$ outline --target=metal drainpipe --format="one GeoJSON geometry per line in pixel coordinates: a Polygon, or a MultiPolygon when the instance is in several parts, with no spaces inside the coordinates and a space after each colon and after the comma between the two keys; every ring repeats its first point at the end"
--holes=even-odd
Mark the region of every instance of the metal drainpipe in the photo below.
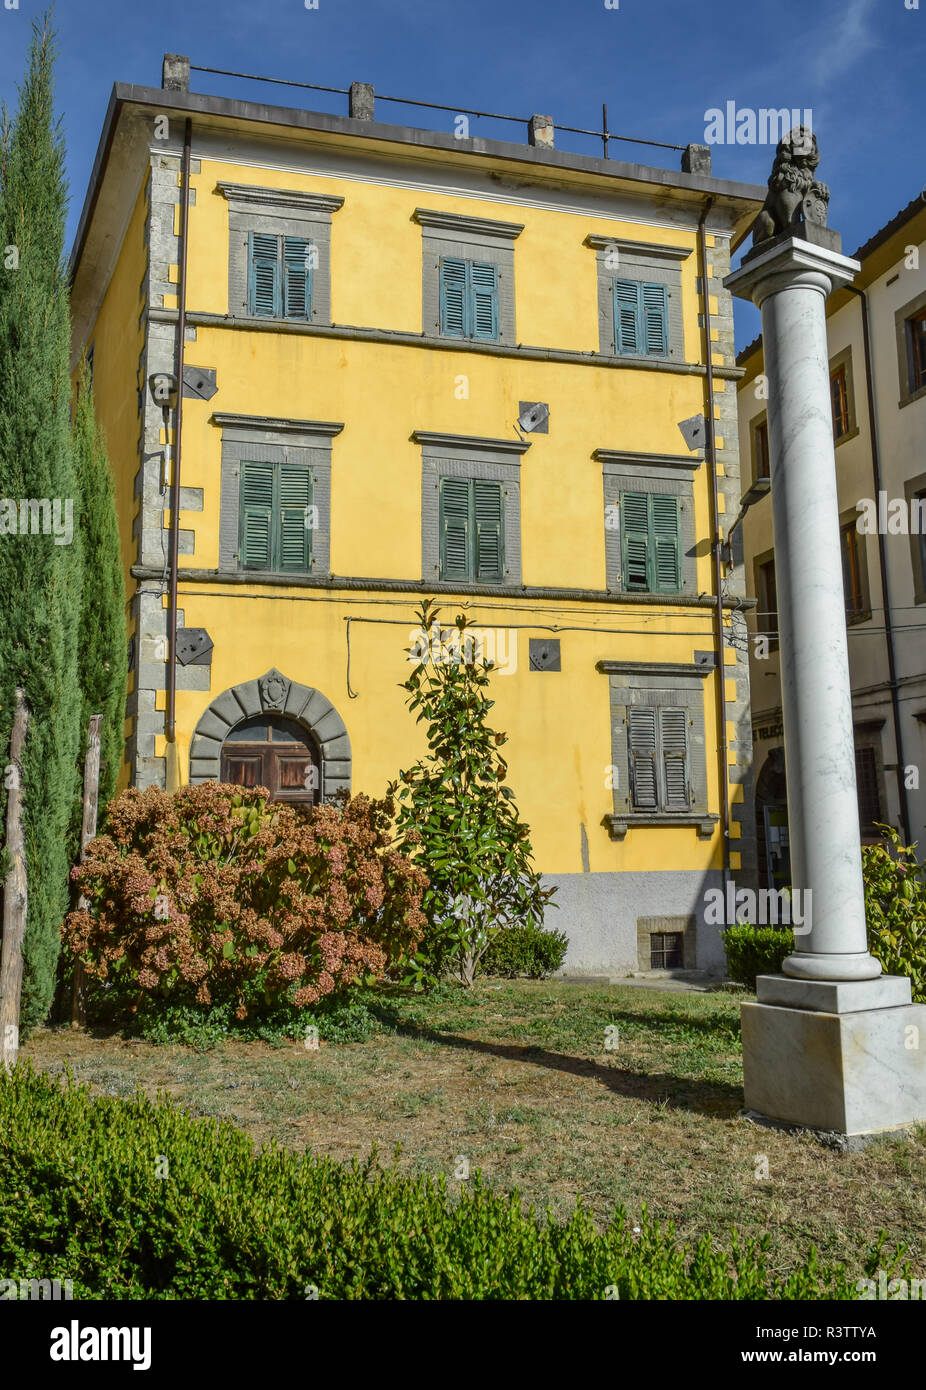
{"type": "Polygon", "coordinates": [[[724,889],[729,878],[730,864],[730,806],[727,759],[726,713],[721,552],[722,538],[720,530],[715,451],[714,408],[715,401],[711,341],[711,327],[705,223],[715,200],[711,197],[707,201],[698,222],[700,266],[703,304],[707,400],[706,423],[706,452],[710,473],[712,544],[716,606],[716,629],[715,638],[718,679],[718,743],[720,763],[720,782],[722,802],[723,864],[724,889]]]}
{"type": "Polygon", "coordinates": [[[166,730],[167,742],[174,742],[175,734],[177,611],[181,450],[182,436],[183,376],[185,348],[187,254],[192,121],[186,118],[182,167],[181,220],[180,231],[178,302],[179,313],[176,358],[177,401],[174,423],[175,434],[171,491],[171,530],[169,550],[168,656],[166,730]]]}
{"type": "MultiPolygon", "coordinates": [[[[905,762],[901,728],[892,618],[884,535],[878,532],[879,563],[884,609],[884,617],[897,768],[898,791],[905,843],[909,845],[913,841],[909,805],[904,777],[905,762]]],[[[876,505],[882,486],[876,412],[874,397],[868,303],[866,292],[848,284],[847,288],[861,300],[861,310],[866,380],[867,403],[871,446],[872,468],[876,505]]]]}

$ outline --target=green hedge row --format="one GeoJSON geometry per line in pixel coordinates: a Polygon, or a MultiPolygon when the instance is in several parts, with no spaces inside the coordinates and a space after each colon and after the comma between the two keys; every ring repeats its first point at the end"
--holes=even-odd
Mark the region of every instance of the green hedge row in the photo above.
{"type": "Polygon", "coordinates": [[[546,978],[561,967],[568,948],[568,938],[563,932],[529,925],[516,925],[507,927],[498,932],[489,946],[480,964],[479,974],[507,978],[546,978]]]}
{"type": "Polygon", "coordinates": [[[600,1232],[581,1208],[562,1224],[524,1209],[518,1196],[494,1196],[475,1179],[456,1197],[441,1179],[405,1179],[379,1169],[373,1160],[350,1166],[269,1147],[256,1156],[250,1139],[226,1123],[191,1119],[164,1101],[93,1099],[88,1090],[20,1065],[0,1083],[0,1276],[73,1280],[74,1298],[183,1299],[603,1299],[851,1299],[856,1295],[843,1270],[821,1268],[814,1253],[783,1282],[766,1268],[764,1245],[734,1240],[730,1256],[715,1250],[707,1238],[689,1250],[644,1215],[635,1235],[622,1211],[600,1232]]]}
{"type": "Polygon", "coordinates": [[[790,928],[764,927],[743,924],[729,927],[722,934],[726,953],[728,974],[730,979],[743,985],[753,993],[756,989],[756,976],[762,974],[780,974],[782,961],[795,949],[794,933],[790,928]]]}

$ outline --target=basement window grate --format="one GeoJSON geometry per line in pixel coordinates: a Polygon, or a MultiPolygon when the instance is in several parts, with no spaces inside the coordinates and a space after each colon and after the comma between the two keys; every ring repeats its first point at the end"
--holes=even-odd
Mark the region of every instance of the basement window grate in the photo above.
{"type": "Polygon", "coordinates": [[[680,932],[674,933],[652,933],[650,937],[650,964],[652,969],[683,968],[683,952],[684,934],[680,932]]]}

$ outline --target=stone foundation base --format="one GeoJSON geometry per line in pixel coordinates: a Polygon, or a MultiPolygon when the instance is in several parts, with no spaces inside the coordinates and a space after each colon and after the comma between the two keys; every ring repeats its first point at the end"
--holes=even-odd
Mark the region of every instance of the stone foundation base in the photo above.
{"type": "Polygon", "coordinates": [[[838,1147],[855,1149],[874,1138],[896,1133],[926,1120],[926,1005],[910,1003],[910,982],[902,977],[883,977],[876,982],[825,984],[803,980],[794,992],[801,1004],[762,1002],[770,997],[777,1001],[792,993],[793,983],[778,977],[760,977],[757,983],[758,1002],[741,1004],[745,1108],[750,1117],[779,1125],[813,1130],[838,1147]]]}

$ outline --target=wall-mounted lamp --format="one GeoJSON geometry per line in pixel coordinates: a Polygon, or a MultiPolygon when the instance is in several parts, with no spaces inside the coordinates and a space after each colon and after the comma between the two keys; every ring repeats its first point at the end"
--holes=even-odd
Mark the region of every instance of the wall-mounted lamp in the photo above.
{"type": "Polygon", "coordinates": [[[733,539],[734,533],[741,523],[746,513],[752,505],[768,494],[770,487],[770,480],[767,476],[755,480],[742,498],[740,510],[732,524],[725,540],[720,541],[722,559],[730,569],[733,565],[733,539]]]}

